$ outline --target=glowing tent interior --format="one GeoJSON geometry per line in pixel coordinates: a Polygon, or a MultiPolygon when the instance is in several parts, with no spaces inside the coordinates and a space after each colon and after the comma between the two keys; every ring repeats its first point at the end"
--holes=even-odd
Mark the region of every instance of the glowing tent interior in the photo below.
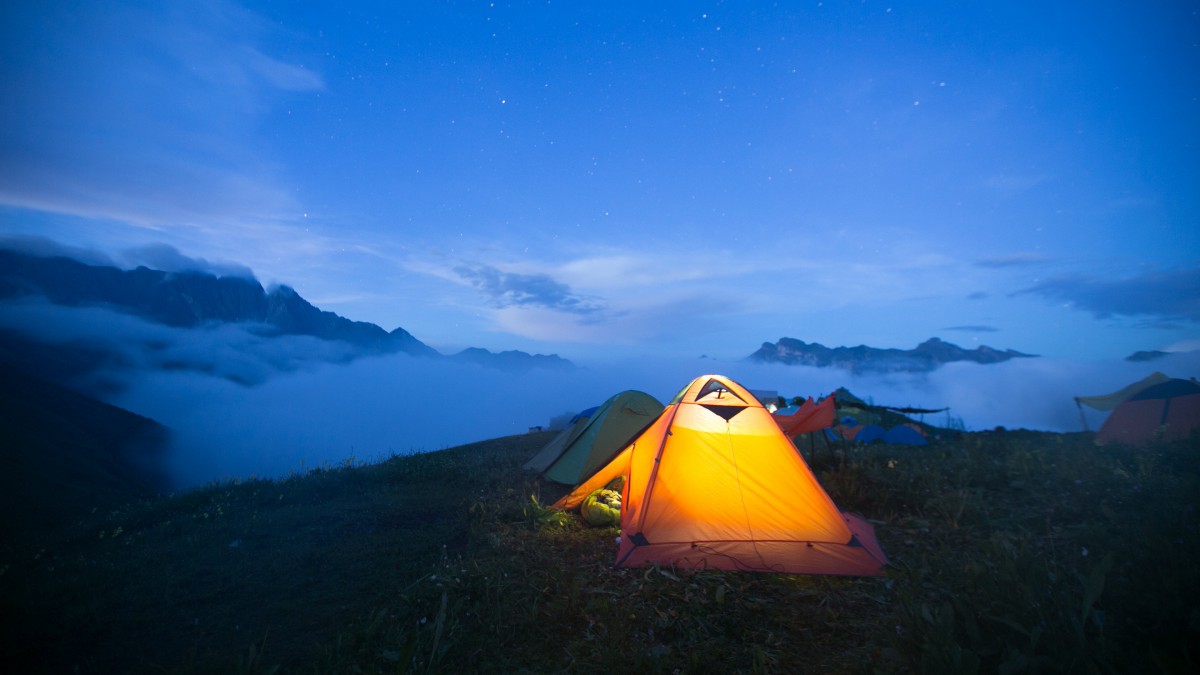
{"type": "Polygon", "coordinates": [[[871,576],[882,574],[887,561],[871,526],[864,518],[840,512],[768,410],[740,385],[720,375],[706,375],[693,380],[671,401],[658,418],[606,465],[555,504],[561,508],[575,508],[592,492],[624,476],[617,565],[629,567],[653,563],[678,567],[790,573],[871,576]]]}

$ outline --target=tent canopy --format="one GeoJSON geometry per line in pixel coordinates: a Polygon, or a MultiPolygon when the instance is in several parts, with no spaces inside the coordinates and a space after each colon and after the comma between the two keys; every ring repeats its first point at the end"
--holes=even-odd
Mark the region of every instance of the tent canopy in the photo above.
{"type": "Polygon", "coordinates": [[[619,476],[625,476],[617,566],[638,566],[651,563],[681,567],[812,574],[880,575],[887,559],[876,540],[872,526],[860,517],[840,512],[769,412],[749,391],[721,375],[705,375],[690,382],[671,402],[659,417],[608,463],[555,505],[565,509],[575,507],[589,494],[619,476]]]}
{"type": "Polygon", "coordinates": [[[1109,394],[1075,397],[1076,404],[1082,404],[1097,410],[1106,411],[1112,410],[1125,400],[1149,387],[1166,381],[1171,378],[1160,372],[1155,372],[1140,380],[1109,394]]]}
{"type": "Polygon", "coordinates": [[[884,443],[892,445],[927,445],[928,443],[925,437],[916,427],[908,425],[898,425],[886,431],[883,439],[884,443]]]}
{"type": "Polygon", "coordinates": [[[1169,378],[1138,390],[1114,408],[1096,436],[1097,443],[1116,443],[1142,444],[1155,440],[1171,440],[1184,438],[1200,430],[1200,385],[1195,380],[1173,379],[1169,378]]]}
{"type": "Polygon", "coordinates": [[[569,485],[575,485],[609,461],[662,411],[664,405],[648,394],[633,389],[618,393],[590,412],[587,417],[577,416],[573,424],[553,439],[536,455],[524,467],[541,472],[550,480],[569,485]]]}
{"type": "Polygon", "coordinates": [[[793,437],[806,433],[817,431],[833,425],[835,416],[835,402],[833,397],[828,397],[818,404],[810,397],[799,407],[784,408],[771,414],[786,436],[793,437]]]}

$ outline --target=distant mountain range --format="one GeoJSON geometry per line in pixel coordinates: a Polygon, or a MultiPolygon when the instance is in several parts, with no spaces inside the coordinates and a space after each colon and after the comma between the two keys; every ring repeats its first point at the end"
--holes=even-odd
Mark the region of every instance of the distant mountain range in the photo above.
{"type": "Polygon", "coordinates": [[[1165,358],[1170,353],[1159,350],[1149,350],[1147,351],[1138,351],[1131,354],[1125,358],[1126,361],[1133,362],[1143,362],[1159,360],[1165,358]]]}
{"type": "Polygon", "coordinates": [[[865,346],[830,348],[820,344],[784,337],[776,343],[765,342],[748,360],[769,363],[839,368],[859,373],[914,372],[930,372],[947,363],[964,361],[982,364],[993,364],[1016,358],[1028,358],[1036,356],[1011,350],[1001,351],[985,346],[974,349],[966,349],[934,337],[909,350],[895,349],[882,349],[865,346]]]}
{"type": "MultiPolygon", "coordinates": [[[[167,272],[140,267],[132,270],[89,264],[65,257],[44,257],[0,249],[0,301],[29,296],[42,296],[55,305],[74,307],[102,306],[172,327],[187,329],[237,323],[264,337],[305,336],[341,343],[354,355],[405,353],[420,357],[447,359],[511,371],[523,371],[539,368],[573,370],[575,365],[556,355],[533,355],[514,350],[497,354],[481,348],[471,348],[450,356],[442,354],[399,327],[389,332],[372,323],[351,320],[313,306],[288,286],[278,286],[266,292],[259,282],[250,277],[218,276],[204,272],[167,272]]],[[[28,352],[30,344],[20,344],[18,348],[28,352]]]]}

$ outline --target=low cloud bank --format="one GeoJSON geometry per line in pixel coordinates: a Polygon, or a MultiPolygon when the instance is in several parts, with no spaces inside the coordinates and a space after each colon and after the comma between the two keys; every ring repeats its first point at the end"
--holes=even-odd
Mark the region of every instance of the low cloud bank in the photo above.
{"type": "MultiPolygon", "coordinates": [[[[166,425],[174,432],[169,469],[180,488],[236,477],[279,477],[314,466],[339,464],[346,460],[373,461],[395,454],[432,451],[549,426],[550,419],[597,405],[620,390],[641,389],[665,403],[694,378],[707,373],[725,374],[751,389],[777,390],[783,397],[828,395],[840,386],[875,404],[950,409],[949,415],[973,431],[999,426],[1063,432],[1083,429],[1073,396],[1109,393],[1156,370],[1178,378],[1200,374],[1200,352],[1171,354],[1149,363],[1075,361],[1029,358],[988,365],[953,363],[927,374],[853,375],[841,370],[707,359],[633,358],[588,364],[574,372],[536,371],[514,374],[464,363],[397,355],[355,359],[337,343],[309,338],[264,338],[251,326],[220,325],[209,329],[173,329],[107,310],[65,308],[30,300],[0,304],[0,327],[63,348],[92,348],[115,355],[89,378],[93,395],[166,425]]],[[[924,421],[941,426],[950,420],[946,413],[927,415],[924,421]]],[[[1090,428],[1097,429],[1104,415],[1085,410],[1090,428]]]]}
{"type": "Polygon", "coordinates": [[[221,324],[191,329],[174,328],[101,307],[68,307],[51,304],[37,296],[0,303],[0,329],[13,332],[50,346],[65,355],[77,350],[88,350],[107,355],[100,367],[72,385],[94,395],[131,386],[146,373],[160,371],[193,371],[244,384],[259,384],[282,373],[313,367],[318,364],[349,361],[357,350],[348,344],[305,336],[268,336],[267,327],[250,324],[221,324]]]}
{"type": "MultiPolygon", "coordinates": [[[[1174,377],[1189,377],[1200,372],[1200,353],[1172,354],[1151,363],[1133,363],[1122,361],[1081,361],[1041,358],[1016,359],[996,364],[950,363],[928,374],[853,375],[841,370],[741,363],[731,364],[729,375],[751,388],[778,389],[784,396],[828,394],[841,385],[872,404],[932,408],[950,407],[948,413],[926,415],[924,421],[943,427],[948,415],[962,422],[969,431],[991,429],[998,426],[1058,432],[1082,431],[1084,425],[1073,397],[1112,392],[1157,370],[1174,377]]],[[[1085,409],[1089,428],[1095,431],[1105,415],[1085,409]]]]}
{"type": "MultiPolygon", "coordinates": [[[[158,372],[142,378],[114,402],[164,423],[177,433],[171,469],[182,486],[251,475],[276,477],[322,464],[338,464],[346,460],[373,461],[395,454],[433,451],[481,440],[526,432],[531,426],[547,426],[553,417],[595,405],[624,389],[640,389],[666,402],[694,377],[713,372],[727,375],[751,388],[777,390],[786,397],[828,394],[841,385],[877,404],[945,408],[971,431],[1001,426],[1062,432],[1083,430],[1074,396],[1110,392],[1148,373],[1146,365],[1020,360],[996,365],[952,364],[924,377],[910,375],[851,377],[842,371],[707,360],[631,360],[573,373],[536,372],[514,375],[480,367],[395,355],[283,374],[253,388],[197,374],[158,372]]],[[[1200,357],[1179,355],[1157,362],[1154,367],[1178,377],[1200,372],[1200,357]]],[[[927,423],[945,425],[947,413],[926,415],[927,423]]],[[[1088,412],[1090,426],[1095,430],[1104,417],[1088,412]]]]}

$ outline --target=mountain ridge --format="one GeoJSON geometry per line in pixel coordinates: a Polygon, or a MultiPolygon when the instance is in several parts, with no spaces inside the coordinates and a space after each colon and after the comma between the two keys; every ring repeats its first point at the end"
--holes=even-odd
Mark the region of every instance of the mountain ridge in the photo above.
{"type": "Polygon", "coordinates": [[[908,350],[891,348],[881,349],[864,345],[831,348],[819,343],[809,343],[793,338],[783,337],[776,343],[767,342],[745,359],[758,362],[841,368],[855,373],[930,372],[947,363],[963,361],[985,364],[993,364],[1017,358],[1033,358],[1037,356],[1012,350],[998,350],[984,345],[972,350],[933,337],[908,350]]]}
{"type": "Polygon", "coordinates": [[[43,256],[0,248],[0,300],[12,300],[29,296],[43,296],[52,304],[71,307],[107,307],[171,327],[189,329],[218,324],[240,324],[254,326],[255,332],[266,337],[306,336],[348,344],[359,355],[402,353],[428,358],[440,358],[508,370],[522,371],[536,368],[573,369],[577,366],[557,355],[530,354],[516,350],[497,354],[477,346],[448,357],[399,326],[390,332],[371,322],[355,321],[312,305],[289,286],[279,285],[267,290],[253,277],[221,276],[202,271],[165,272],[141,266],[129,271],[106,265],[93,265],[63,255],[43,256]]]}

